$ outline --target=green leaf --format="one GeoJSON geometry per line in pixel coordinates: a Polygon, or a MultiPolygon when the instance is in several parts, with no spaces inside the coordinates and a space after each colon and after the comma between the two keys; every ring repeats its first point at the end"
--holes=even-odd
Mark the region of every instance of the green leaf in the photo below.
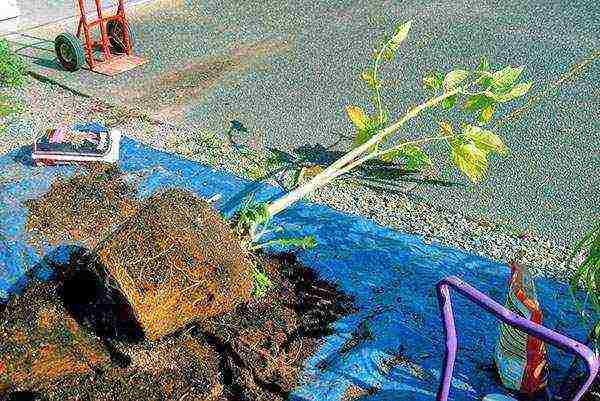
{"type": "Polygon", "coordinates": [[[515,85],[510,91],[502,94],[493,93],[493,92],[486,91],[486,95],[493,99],[494,101],[503,103],[508,102],[526,94],[529,91],[533,84],[531,81],[527,83],[523,83],[515,85]]]}
{"type": "Polygon", "coordinates": [[[460,69],[455,70],[450,72],[445,76],[443,83],[443,88],[445,92],[447,92],[453,89],[457,86],[468,77],[469,73],[468,71],[460,69]]]}
{"type": "Polygon", "coordinates": [[[489,72],[485,71],[476,71],[476,74],[480,76],[479,77],[475,82],[476,84],[485,89],[489,88],[491,86],[493,79],[493,74],[489,72]]]}
{"type": "Polygon", "coordinates": [[[254,245],[253,249],[263,248],[269,246],[276,245],[286,247],[295,247],[303,249],[310,249],[316,247],[317,243],[316,238],[310,234],[309,236],[290,238],[282,238],[268,241],[262,244],[254,245]]]}
{"type": "Polygon", "coordinates": [[[513,100],[514,99],[522,96],[528,93],[531,88],[533,84],[533,82],[526,82],[528,83],[523,83],[515,85],[511,91],[510,90],[509,94],[513,100]]]}
{"type": "Polygon", "coordinates": [[[436,92],[440,89],[443,83],[444,78],[442,74],[438,72],[431,72],[430,74],[423,78],[423,82],[425,86],[426,89],[431,91],[436,92]]]}
{"type": "Polygon", "coordinates": [[[361,78],[365,81],[372,90],[375,90],[381,87],[381,82],[376,79],[375,74],[373,69],[369,68],[368,68],[361,74],[361,78]]]}
{"type": "Polygon", "coordinates": [[[491,152],[495,152],[505,156],[509,152],[499,136],[488,130],[485,130],[476,126],[467,125],[463,130],[464,138],[466,141],[470,141],[479,149],[486,153],[491,152]]]}
{"type": "Polygon", "coordinates": [[[26,72],[26,67],[22,58],[11,50],[7,40],[5,39],[0,39],[0,86],[19,87],[23,85],[26,72]]]}
{"type": "Polygon", "coordinates": [[[399,46],[406,38],[410,30],[412,24],[412,20],[409,20],[409,21],[399,26],[396,32],[392,38],[391,37],[390,47],[393,51],[397,50],[399,46]]]}
{"type": "Polygon", "coordinates": [[[444,110],[450,110],[456,103],[457,99],[457,95],[453,95],[453,96],[447,98],[442,101],[441,105],[444,110]]]}
{"type": "Polygon", "coordinates": [[[512,86],[518,79],[523,71],[524,67],[515,68],[508,66],[503,69],[494,73],[492,81],[492,90],[495,92],[499,92],[508,91],[512,86]]]}
{"type": "Polygon", "coordinates": [[[254,267],[253,272],[254,286],[253,290],[253,294],[256,298],[260,298],[264,296],[269,288],[272,286],[272,282],[265,273],[254,267]]]}
{"type": "Polygon", "coordinates": [[[391,49],[390,48],[386,48],[383,52],[382,57],[387,61],[391,61],[393,60],[395,56],[395,52],[391,49]]]}
{"type": "Polygon", "coordinates": [[[353,141],[356,146],[359,146],[365,143],[373,137],[374,133],[374,131],[368,129],[364,129],[358,131],[353,141]]]}
{"type": "Polygon", "coordinates": [[[489,71],[490,68],[489,61],[486,57],[482,57],[478,66],[478,71],[489,71]]]}
{"type": "Polygon", "coordinates": [[[267,206],[265,203],[258,203],[254,200],[254,196],[252,195],[247,196],[240,209],[237,223],[234,230],[241,233],[250,229],[254,225],[265,225],[270,221],[271,217],[269,214],[267,206]]]}
{"type": "Polygon", "coordinates": [[[411,170],[415,170],[427,165],[432,165],[433,163],[427,154],[418,146],[411,144],[404,145],[401,145],[385,153],[381,157],[382,161],[391,162],[400,158],[405,159],[407,169],[411,170]]]}
{"type": "Polygon", "coordinates": [[[477,94],[469,97],[465,103],[464,108],[469,111],[478,111],[483,109],[489,106],[494,104],[494,99],[490,97],[483,94],[477,94]]]}
{"type": "Polygon", "coordinates": [[[476,183],[480,181],[485,175],[487,164],[486,152],[480,149],[472,142],[465,143],[461,143],[452,147],[452,159],[457,168],[467,176],[472,181],[476,183]]]}
{"type": "Polygon", "coordinates": [[[490,122],[492,118],[495,111],[495,106],[492,104],[490,104],[481,111],[481,116],[480,114],[479,122],[482,124],[486,124],[490,122]]]}

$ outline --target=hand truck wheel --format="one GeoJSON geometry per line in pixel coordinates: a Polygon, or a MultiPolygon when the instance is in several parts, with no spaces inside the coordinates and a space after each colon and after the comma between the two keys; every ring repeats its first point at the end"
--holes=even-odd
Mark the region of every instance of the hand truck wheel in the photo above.
{"type": "MultiPolygon", "coordinates": [[[[119,20],[114,19],[108,21],[106,25],[106,30],[110,45],[110,49],[111,53],[116,54],[120,54],[127,53],[127,49],[125,37],[125,31],[123,22],[119,20]]],[[[133,49],[133,43],[131,31],[129,25],[127,25],[127,29],[129,36],[129,43],[133,49]]]]}
{"type": "Polygon", "coordinates": [[[58,60],[65,70],[73,72],[79,70],[85,62],[84,50],[81,42],[75,35],[65,32],[58,35],[55,40],[55,49],[58,60]]]}

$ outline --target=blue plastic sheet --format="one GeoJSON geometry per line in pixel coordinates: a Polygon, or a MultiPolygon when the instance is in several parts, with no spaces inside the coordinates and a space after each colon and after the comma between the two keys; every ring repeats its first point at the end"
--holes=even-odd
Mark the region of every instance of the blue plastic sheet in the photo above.
{"type": "MultiPolygon", "coordinates": [[[[275,218],[275,223],[285,228],[284,236],[313,234],[318,242],[317,248],[299,252],[299,261],[317,271],[320,277],[336,284],[355,299],[359,312],[335,323],[335,334],[329,336],[317,354],[310,359],[292,399],[299,400],[340,400],[345,390],[353,383],[364,388],[377,387],[379,391],[360,400],[430,400],[434,398],[439,378],[443,351],[443,336],[434,289],[436,282],[444,276],[455,275],[503,303],[509,271],[508,266],[459,250],[423,242],[419,236],[407,235],[382,227],[367,219],[342,213],[320,205],[300,202],[275,218]],[[355,347],[344,353],[339,352],[360,324],[372,333],[355,347]],[[401,349],[408,362],[397,363],[387,372],[382,363],[401,349]]],[[[28,245],[29,236],[24,229],[26,210],[22,205],[24,200],[38,197],[47,191],[53,179],[71,177],[77,166],[34,167],[29,159],[31,148],[22,148],[0,157],[0,301],[21,290],[31,275],[45,279],[51,277],[52,265],[68,258],[74,243],[55,247],[45,245],[41,256],[28,245]]],[[[253,192],[260,201],[280,194],[278,188],[250,182],[186,159],[150,148],[125,137],[121,146],[120,167],[137,186],[139,198],[145,198],[157,190],[172,187],[187,188],[204,197],[222,194],[222,200],[218,207],[226,217],[233,215],[246,195],[253,192]]],[[[500,392],[492,366],[492,351],[497,335],[497,322],[481,310],[458,298],[455,307],[460,348],[451,397],[455,400],[479,400],[487,393],[500,392]]],[[[543,306],[547,326],[579,339],[584,337],[570,303],[566,287],[554,282],[537,280],[538,294],[543,306]]],[[[571,359],[555,349],[550,349],[551,377],[555,382],[571,359]]]]}

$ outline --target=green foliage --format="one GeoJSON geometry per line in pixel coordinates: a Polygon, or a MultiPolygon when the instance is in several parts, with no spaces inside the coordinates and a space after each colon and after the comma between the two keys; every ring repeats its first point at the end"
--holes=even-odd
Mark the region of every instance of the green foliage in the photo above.
{"type": "Polygon", "coordinates": [[[255,202],[253,195],[249,195],[245,200],[238,214],[236,223],[234,230],[240,235],[248,235],[250,244],[249,249],[254,250],[259,249],[269,245],[276,245],[292,247],[298,247],[302,249],[314,248],[317,244],[315,237],[311,236],[277,239],[268,241],[264,243],[258,243],[261,237],[267,233],[272,232],[278,232],[284,230],[280,227],[271,227],[271,217],[268,213],[266,204],[255,202]],[[257,230],[260,226],[260,231],[257,230]]]}
{"type": "Polygon", "coordinates": [[[468,143],[460,143],[452,147],[451,156],[454,163],[457,168],[464,173],[474,182],[479,182],[484,177],[487,167],[487,162],[486,153],[479,148],[474,143],[470,142],[468,143]]]}
{"type": "Polygon", "coordinates": [[[451,96],[443,100],[441,104],[442,108],[447,111],[448,110],[452,109],[456,103],[458,96],[456,95],[452,96],[451,96]]]}
{"type": "MultiPolygon", "coordinates": [[[[12,52],[6,40],[0,38],[0,87],[6,87],[17,88],[23,85],[26,72],[25,65],[20,57],[12,52]]],[[[12,97],[4,95],[0,95],[0,119],[7,117],[12,114],[22,111],[22,106],[17,100],[12,97]]],[[[0,132],[4,131],[5,125],[0,121],[0,132]]]]}
{"type": "Polygon", "coordinates": [[[371,118],[365,115],[361,108],[350,106],[347,109],[348,114],[357,129],[357,133],[354,139],[354,144],[357,146],[361,145],[369,140],[385,125],[386,119],[385,113],[383,114],[382,119],[376,118],[371,118]]]}
{"type": "MultiPolygon", "coordinates": [[[[496,71],[492,70],[489,60],[484,57],[479,62],[476,69],[470,70],[460,68],[451,70],[445,74],[438,71],[432,71],[423,78],[424,87],[433,97],[431,103],[437,98],[442,110],[448,112],[456,106],[460,98],[465,97],[462,110],[473,115],[473,119],[462,123],[463,128],[461,133],[454,133],[449,123],[444,123],[441,136],[412,141],[387,149],[379,149],[390,136],[384,136],[378,144],[371,147],[367,152],[386,162],[403,159],[408,169],[414,170],[433,163],[418,144],[437,139],[445,139],[450,146],[450,156],[455,166],[471,180],[476,183],[484,178],[488,164],[488,156],[493,153],[503,156],[507,156],[507,149],[498,135],[481,127],[491,123],[497,111],[498,104],[509,102],[526,94],[533,87],[531,82],[519,83],[525,67],[507,66],[496,71]],[[472,92],[472,86],[478,87],[478,91],[472,92]]],[[[377,75],[382,58],[386,60],[391,59],[385,54],[394,54],[407,36],[411,26],[411,21],[399,26],[393,37],[382,46],[374,60],[374,65],[364,70],[361,76],[373,93],[378,116],[372,117],[368,115],[359,106],[347,105],[346,111],[356,130],[354,141],[356,147],[372,140],[384,128],[388,118],[381,102],[380,91],[383,85],[377,75]]],[[[369,160],[368,154],[362,160],[369,160]]]]}
{"type": "Polygon", "coordinates": [[[256,298],[261,298],[267,293],[268,289],[272,287],[272,282],[265,273],[260,270],[256,267],[253,270],[253,278],[254,282],[253,295],[256,298]]]}
{"type": "Polygon", "coordinates": [[[401,158],[404,159],[407,170],[417,170],[428,165],[432,165],[432,162],[428,155],[418,146],[411,144],[405,144],[386,152],[382,154],[381,159],[386,162],[391,162],[401,158]]]}
{"type": "Polygon", "coordinates": [[[435,71],[433,72],[423,78],[423,82],[426,89],[431,92],[436,93],[442,86],[444,80],[444,76],[440,73],[435,71]]]}
{"type": "Polygon", "coordinates": [[[508,66],[492,74],[491,88],[493,92],[505,92],[511,89],[521,75],[523,71],[524,67],[515,68],[508,66]]]}
{"type": "Polygon", "coordinates": [[[361,78],[366,82],[370,89],[374,91],[375,90],[379,89],[382,85],[380,81],[376,78],[374,70],[372,68],[368,68],[361,74],[361,78]]]}
{"type": "Polygon", "coordinates": [[[341,157],[308,182],[270,203],[267,207],[270,214],[275,215],[315,190],[341,177],[353,169],[375,159],[394,160],[401,157],[412,167],[431,162],[421,147],[427,142],[444,141],[450,145],[450,157],[458,169],[473,182],[478,182],[484,177],[487,167],[489,153],[507,155],[507,149],[497,135],[481,127],[493,121],[498,105],[525,95],[531,88],[533,84],[518,82],[525,68],[508,66],[493,72],[488,60],[483,57],[475,69],[453,69],[443,74],[434,70],[422,79],[429,97],[421,103],[406,108],[406,113],[394,123],[386,125],[389,115],[383,104],[380,91],[384,86],[378,75],[383,60],[391,61],[409,33],[412,21],[399,26],[391,38],[385,40],[380,48],[375,51],[372,65],[362,72],[361,77],[366,83],[374,100],[375,116],[368,116],[362,108],[355,105],[346,105],[346,113],[355,128],[354,148],[341,157]],[[449,123],[440,124],[443,134],[403,142],[399,145],[388,147],[393,135],[402,129],[409,120],[416,118],[426,110],[449,112],[457,103],[465,101],[461,111],[466,113],[466,121],[461,122],[462,132],[454,133],[449,123]]]}
{"type": "Polygon", "coordinates": [[[251,233],[257,225],[263,225],[270,221],[270,217],[266,209],[266,204],[255,202],[253,195],[249,195],[244,201],[239,212],[236,224],[234,229],[239,235],[243,235],[247,233],[251,233]]]}
{"type": "Polygon", "coordinates": [[[594,340],[597,353],[600,346],[600,221],[596,225],[577,242],[567,260],[569,266],[576,257],[583,254],[586,257],[578,267],[576,272],[570,280],[570,288],[573,299],[584,325],[593,324],[593,331],[592,336],[594,340]],[[583,308],[589,303],[595,315],[595,321],[592,323],[583,308]],[[584,290],[583,300],[578,291],[582,286],[584,290]]]}
{"type": "Polygon", "coordinates": [[[405,23],[400,25],[399,25],[396,31],[389,44],[389,48],[394,52],[398,49],[400,45],[407,37],[411,27],[413,21],[409,21],[405,23]]]}
{"type": "Polygon", "coordinates": [[[490,67],[489,61],[486,57],[482,57],[479,64],[477,68],[477,71],[481,72],[485,72],[489,71],[490,67]]]}
{"type": "Polygon", "coordinates": [[[524,95],[530,90],[533,84],[530,82],[526,83],[521,83],[513,86],[508,89],[497,90],[490,92],[485,93],[492,99],[497,102],[502,102],[500,103],[508,102],[524,95]]]}
{"type": "Polygon", "coordinates": [[[293,247],[303,249],[309,249],[314,248],[317,244],[315,237],[311,235],[307,236],[294,238],[282,238],[268,241],[264,243],[255,245],[253,249],[263,248],[267,246],[276,245],[286,247],[293,247]]]}
{"type": "MultiPolygon", "coordinates": [[[[456,167],[475,183],[481,181],[485,176],[488,164],[488,155],[495,153],[503,156],[507,155],[508,150],[502,141],[499,136],[488,130],[483,129],[477,126],[467,124],[463,126],[461,135],[454,138],[449,143],[451,150],[451,157],[456,167]]],[[[453,130],[449,122],[441,124],[441,131],[446,136],[450,136],[454,135],[453,130]]]]}
{"type": "Polygon", "coordinates": [[[465,70],[460,69],[456,69],[448,73],[445,77],[443,81],[442,85],[444,92],[448,92],[455,88],[465,80],[469,76],[469,72],[465,70]]]}
{"type": "Polygon", "coordinates": [[[486,130],[476,126],[466,125],[463,129],[464,137],[463,135],[464,140],[473,142],[474,145],[479,149],[487,153],[494,152],[504,156],[507,154],[508,150],[501,140],[499,136],[488,130],[486,130]]]}
{"type": "Polygon", "coordinates": [[[25,64],[19,56],[12,52],[6,39],[0,39],[0,83],[2,86],[15,87],[19,87],[23,85],[26,72],[25,64]]]}
{"type": "Polygon", "coordinates": [[[464,105],[464,109],[468,111],[475,112],[486,108],[495,104],[494,99],[484,94],[476,94],[468,97],[464,105]]]}
{"type": "Polygon", "coordinates": [[[17,102],[16,100],[11,97],[0,95],[0,119],[4,118],[12,114],[20,112],[22,109],[22,105],[17,102]]]}
{"type": "Polygon", "coordinates": [[[382,58],[388,61],[393,61],[396,55],[396,51],[397,51],[400,45],[406,38],[408,34],[411,27],[412,21],[407,22],[398,26],[395,33],[392,37],[388,39],[386,38],[384,45],[380,49],[376,49],[375,53],[376,53],[375,59],[378,61],[382,58]]]}

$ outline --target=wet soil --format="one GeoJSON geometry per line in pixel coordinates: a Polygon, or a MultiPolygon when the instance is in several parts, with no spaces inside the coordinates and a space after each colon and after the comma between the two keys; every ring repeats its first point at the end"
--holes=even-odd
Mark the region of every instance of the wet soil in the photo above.
{"type": "Polygon", "coordinates": [[[63,266],[63,275],[50,282],[34,281],[22,295],[11,300],[0,316],[0,393],[37,395],[45,400],[166,400],[284,400],[299,381],[311,379],[300,376],[306,361],[321,344],[321,338],[330,333],[329,325],[353,310],[352,301],[333,286],[318,279],[311,270],[297,264],[293,255],[280,255],[276,257],[257,256],[274,284],[262,299],[254,299],[230,312],[188,326],[155,342],[144,340],[143,334],[123,297],[86,268],[89,264],[83,249],[73,256],[69,266],[63,266]]]}
{"type": "Polygon", "coordinates": [[[293,388],[310,377],[300,377],[307,359],[317,350],[331,323],[354,311],[351,299],[332,285],[318,279],[312,271],[298,264],[293,254],[273,256],[246,253],[226,221],[203,200],[184,190],[168,190],[154,195],[146,202],[139,202],[127,176],[113,167],[90,165],[82,172],[66,180],[56,181],[44,196],[27,202],[29,213],[27,225],[33,245],[71,243],[68,260],[54,264],[56,275],[50,282],[32,281],[22,295],[13,298],[0,312],[0,395],[20,399],[67,400],[85,399],[102,400],[285,400],[293,388]],[[245,297],[252,282],[247,276],[251,266],[258,266],[266,272],[273,284],[262,298],[245,297]],[[145,296],[158,293],[168,295],[162,298],[145,296]]]}

